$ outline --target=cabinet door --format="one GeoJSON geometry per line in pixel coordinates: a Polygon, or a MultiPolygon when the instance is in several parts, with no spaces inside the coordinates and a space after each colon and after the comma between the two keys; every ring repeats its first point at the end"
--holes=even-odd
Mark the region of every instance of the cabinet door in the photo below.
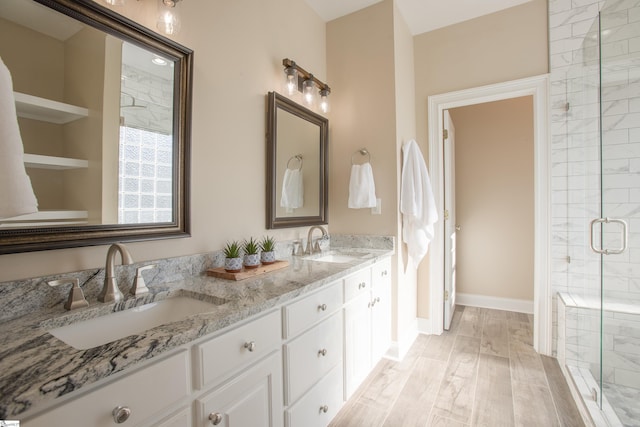
{"type": "Polygon", "coordinates": [[[280,427],[283,423],[282,386],[282,367],[281,352],[277,351],[256,365],[245,370],[208,394],[197,400],[196,404],[198,411],[196,426],[201,427],[209,427],[213,425],[224,427],[280,427]]]}
{"type": "Polygon", "coordinates": [[[340,363],[343,354],[342,339],[342,313],[338,311],[330,317],[285,345],[285,403],[289,405],[295,401],[334,366],[340,363]]]}
{"type": "Polygon", "coordinates": [[[371,325],[370,292],[361,295],[344,307],[345,347],[345,401],[349,398],[369,373],[372,367],[371,358],[371,325]]]}
{"type": "Polygon", "coordinates": [[[374,365],[382,358],[389,348],[391,344],[391,266],[390,259],[377,264],[372,267],[372,308],[371,312],[372,318],[372,364],[374,365]]]}

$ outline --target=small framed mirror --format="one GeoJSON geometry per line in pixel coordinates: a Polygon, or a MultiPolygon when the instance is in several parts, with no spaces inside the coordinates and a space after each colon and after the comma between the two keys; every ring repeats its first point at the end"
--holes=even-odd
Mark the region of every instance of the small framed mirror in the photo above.
{"type": "Polygon", "coordinates": [[[266,225],[268,229],[327,224],[328,198],[328,119],[275,92],[269,92],[267,99],[267,190],[266,225]]]}

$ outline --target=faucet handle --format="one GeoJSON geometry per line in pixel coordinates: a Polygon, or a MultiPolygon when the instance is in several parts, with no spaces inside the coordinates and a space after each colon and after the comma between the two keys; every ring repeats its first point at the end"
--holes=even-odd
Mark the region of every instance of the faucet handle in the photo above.
{"type": "Polygon", "coordinates": [[[154,264],[150,264],[136,269],[136,276],[134,280],[133,285],[130,290],[130,294],[136,296],[136,297],[141,296],[148,293],[150,291],[146,285],[142,272],[154,268],[155,266],[154,264]]]}
{"type": "Polygon", "coordinates": [[[79,278],[68,278],[66,279],[62,279],[50,281],[48,283],[51,287],[61,286],[59,285],[73,284],[71,289],[67,300],[64,305],[65,310],[71,310],[88,306],[89,304],[85,297],[83,292],[79,285],[79,278]]]}

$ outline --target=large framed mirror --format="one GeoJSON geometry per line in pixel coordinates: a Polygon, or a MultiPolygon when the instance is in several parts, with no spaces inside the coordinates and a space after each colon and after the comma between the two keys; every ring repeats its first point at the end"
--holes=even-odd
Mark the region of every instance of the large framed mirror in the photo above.
{"type": "Polygon", "coordinates": [[[192,51],[90,0],[1,0],[0,5],[0,56],[12,76],[17,116],[25,154],[25,167],[38,202],[38,213],[9,218],[0,218],[0,254],[103,244],[119,241],[145,240],[189,236],[189,186],[191,99],[193,56],[192,51]]]}
{"type": "Polygon", "coordinates": [[[268,229],[327,224],[328,198],[328,119],[313,112],[285,97],[275,92],[269,92],[267,99],[267,224],[268,229]]]}

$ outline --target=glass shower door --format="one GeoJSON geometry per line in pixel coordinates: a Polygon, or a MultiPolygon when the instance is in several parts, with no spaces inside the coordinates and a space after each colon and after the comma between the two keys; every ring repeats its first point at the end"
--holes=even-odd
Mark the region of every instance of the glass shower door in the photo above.
{"type": "Polygon", "coordinates": [[[601,362],[602,410],[612,425],[617,418],[625,426],[640,425],[640,304],[640,236],[636,230],[640,224],[640,44],[640,20],[637,1],[620,0],[606,3],[600,14],[600,158],[601,216],[592,223],[595,249],[601,252],[601,362]]]}

